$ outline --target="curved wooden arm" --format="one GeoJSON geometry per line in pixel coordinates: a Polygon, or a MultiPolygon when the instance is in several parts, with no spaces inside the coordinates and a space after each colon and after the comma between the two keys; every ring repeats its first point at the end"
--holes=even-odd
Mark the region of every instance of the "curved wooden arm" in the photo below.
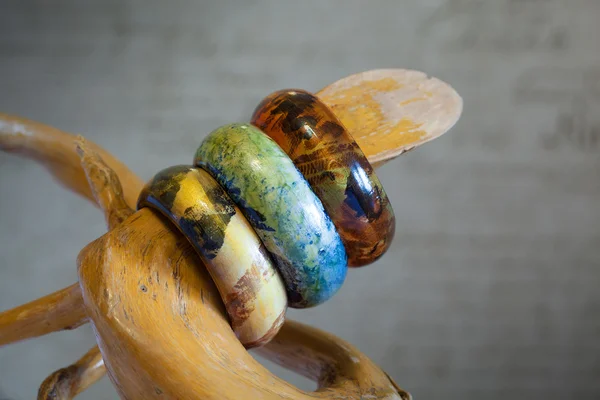
{"type": "Polygon", "coordinates": [[[37,400],[70,400],[104,376],[106,372],[101,353],[96,345],[75,363],[67,367],[58,370],[46,378],[40,387],[38,393],[37,400]]]}
{"type": "MultiPolygon", "coordinates": [[[[141,399],[166,398],[219,399],[259,398],[263,399],[354,398],[410,398],[381,369],[351,345],[320,330],[288,320],[274,340],[259,351],[268,358],[318,381],[319,389],[312,393],[302,391],[280,380],[252,358],[235,337],[228,323],[218,294],[207,272],[185,239],[167,222],[150,210],[144,209],[132,215],[124,222],[82,250],[78,258],[78,268],[82,296],[110,377],[122,398],[141,399]]],[[[331,106],[350,129],[369,158],[378,165],[447,131],[457,121],[463,103],[453,90],[441,82],[414,71],[384,70],[337,82],[338,90],[322,90],[319,95],[331,106]],[[421,120],[410,118],[417,114],[421,120]]],[[[75,192],[93,198],[76,153],[73,136],[23,119],[0,115],[0,148],[25,154],[45,164],[60,181],[75,192]]],[[[106,186],[100,188],[91,180],[95,192],[104,194],[102,206],[109,222],[112,215],[122,215],[114,208],[125,203],[132,207],[142,184],[126,167],[97,146],[88,143],[93,152],[87,162],[100,166],[104,163],[116,173],[108,173],[106,186]],[[119,193],[119,178],[124,189],[119,193]]]]}
{"type": "Polygon", "coordinates": [[[41,298],[7,311],[0,313],[0,347],[7,344],[43,335],[57,331],[74,329],[87,322],[87,315],[83,305],[80,289],[78,283],[41,298]]]}
{"type": "MultiPolygon", "coordinates": [[[[90,200],[95,203],[94,196],[87,181],[86,175],[80,164],[81,160],[76,150],[76,142],[77,138],[70,134],[49,126],[19,117],[0,113],[0,149],[4,151],[14,153],[34,160],[45,166],[58,182],[72,191],[90,200]]],[[[135,208],[138,193],[142,190],[143,182],[123,164],[101,147],[90,142],[91,149],[100,155],[105,162],[109,164],[121,181],[121,185],[128,189],[124,194],[125,201],[131,208],[135,208]]]]}
{"type": "Polygon", "coordinates": [[[237,340],[227,321],[220,297],[201,262],[186,240],[165,220],[150,210],[143,208],[118,227],[86,247],[79,255],[79,275],[85,304],[97,335],[98,343],[113,381],[124,398],[154,399],[166,394],[172,398],[205,399],[238,399],[242,398],[271,399],[292,398],[296,399],[323,398],[358,398],[369,393],[376,398],[402,398],[383,371],[351,345],[327,333],[287,320],[280,333],[260,351],[267,357],[318,381],[320,386],[317,392],[308,394],[279,380],[254,359],[237,340]]]}

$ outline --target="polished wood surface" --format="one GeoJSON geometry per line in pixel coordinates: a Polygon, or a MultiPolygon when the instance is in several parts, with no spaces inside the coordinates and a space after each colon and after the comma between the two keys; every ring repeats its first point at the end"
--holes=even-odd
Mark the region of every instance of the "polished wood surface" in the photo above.
{"type": "Polygon", "coordinates": [[[444,82],[421,71],[398,69],[380,69],[355,74],[338,81],[317,92],[318,97],[326,103],[349,131],[374,167],[379,166],[444,134],[457,122],[462,112],[462,100],[455,90],[444,82]]]}
{"type": "Polygon", "coordinates": [[[61,368],[53,373],[44,380],[39,388],[38,395],[38,400],[69,400],[73,398],[104,376],[106,371],[101,352],[97,346],[93,346],[83,357],[73,364],[65,368],[61,368]]]}
{"type": "Polygon", "coordinates": [[[81,294],[78,283],[41,298],[4,312],[0,313],[0,346],[62,330],[74,329],[87,322],[87,315],[82,303],[81,294]]]}
{"type": "MultiPolygon", "coordinates": [[[[268,358],[317,381],[320,389],[311,393],[302,391],[280,380],[255,361],[236,338],[225,317],[225,310],[212,281],[189,244],[176,230],[148,209],[131,214],[143,183],[122,164],[91,142],[22,118],[0,115],[0,148],[26,155],[43,163],[62,184],[94,201],[103,210],[111,231],[82,249],[78,259],[79,287],[73,285],[74,299],[81,295],[86,314],[93,326],[106,370],[122,398],[135,399],[169,398],[214,399],[262,398],[269,399],[335,398],[342,399],[374,398],[387,399],[409,399],[409,395],[398,387],[380,368],[354,347],[333,335],[292,321],[286,321],[279,334],[268,344],[257,351],[268,358]]],[[[353,133],[371,161],[381,163],[449,129],[460,114],[461,103],[458,95],[446,96],[452,89],[438,82],[433,87],[425,85],[429,102],[438,101],[429,114],[420,108],[419,115],[437,121],[424,138],[420,136],[412,142],[404,140],[396,149],[391,144],[388,130],[378,131],[382,135],[380,147],[353,133]],[[436,87],[441,95],[436,97],[436,87]]],[[[53,303],[43,299],[0,314],[2,334],[20,326],[18,315],[34,313],[40,304],[45,304],[49,316],[53,316],[53,303]]],[[[336,88],[328,88],[326,92],[340,114],[348,114],[355,105],[356,97],[336,95],[336,88]]],[[[34,317],[26,330],[36,333],[29,337],[65,328],[62,323],[47,328],[48,319],[34,317]]],[[[96,379],[103,368],[83,358],[81,372],[96,379]]],[[[354,93],[360,93],[360,78],[355,76],[347,84],[337,84],[342,91],[354,86],[354,93]]],[[[397,79],[414,74],[403,70],[388,72],[397,79]]],[[[377,98],[385,104],[386,93],[397,93],[385,87],[377,98]]],[[[71,392],[57,392],[57,399],[68,399],[71,392]]],[[[71,309],[79,310],[82,302],[76,302],[71,309]]],[[[20,339],[12,336],[4,344],[20,339]]],[[[424,94],[416,92],[415,102],[424,94]]],[[[371,82],[369,73],[365,73],[364,78],[371,82]]],[[[398,127],[394,132],[407,133],[398,127]]],[[[412,117],[404,112],[402,118],[412,117]]],[[[373,88],[366,90],[374,95],[373,88]]]]}

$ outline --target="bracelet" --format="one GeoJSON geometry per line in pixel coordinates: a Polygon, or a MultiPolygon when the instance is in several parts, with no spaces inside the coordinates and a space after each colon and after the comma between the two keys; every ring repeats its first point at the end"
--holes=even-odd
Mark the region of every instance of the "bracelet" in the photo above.
{"type": "Polygon", "coordinates": [[[214,281],[224,302],[234,332],[246,348],[263,345],[273,338],[283,323],[287,307],[308,308],[321,304],[332,297],[342,286],[349,266],[363,266],[373,262],[383,255],[389,247],[395,232],[395,217],[389,200],[371,165],[355,141],[330,109],[314,95],[302,90],[281,90],[268,95],[254,111],[250,124],[237,123],[225,125],[210,133],[195,152],[194,166],[179,165],[162,170],[145,186],[138,200],[138,208],[150,207],[167,217],[187,238],[201,258],[214,281]]]}
{"type": "Polygon", "coordinates": [[[304,308],[315,306],[327,300],[336,293],[343,283],[347,269],[347,257],[342,241],[319,199],[312,191],[308,183],[289,158],[277,144],[259,129],[249,124],[230,124],[217,129],[208,136],[197,150],[193,163],[206,169],[220,183],[243,212],[267,248],[285,283],[289,307],[304,308]]]}
{"type": "Polygon", "coordinates": [[[273,93],[265,98],[254,111],[251,122],[274,140],[287,154],[308,181],[334,223],[344,244],[347,253],[349,266],[361,266],[369,264],[381,257],[390,246],[395,230],[395,217],[389,200],[371,165],[355,141],[328,106],[311,93],[301,90],[282,90],[273,93]]]}
{"type": "Polygon", "coordinates": [[[287,301],[284,284],[276,270],[264,246],[249,223],[224,190],[206,171],[196,167],[180,165],[164,169],[157,174],[145,185],[138,199],[138,208],[149,207],[159,212],[170,220],[188,239],[206,266],[222,298],[233,329],[238,338],[246,348],[256,347],[268,342],[276,334],[283,323],[287,305],[287,301]]]}

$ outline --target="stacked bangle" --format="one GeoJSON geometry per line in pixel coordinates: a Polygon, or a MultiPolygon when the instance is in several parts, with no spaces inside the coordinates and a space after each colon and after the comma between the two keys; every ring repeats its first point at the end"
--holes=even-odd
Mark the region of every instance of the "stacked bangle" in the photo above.
{"type": "Polygon", "coordinates": [[[282,90],[267,96],[256,109],[251,122],[271,137],[287,154],[308,181],[332,219],[344,243],[350,266],[364,266],[378,259],[389,247],[395,233],[395,217],[386,193],[366,157],[353,139],[330,109],[314,95],[302,90],[282,90]]]}
{"type": "Polygon", "coordinates": [[[340,238],[317,196],[312,192],[308,183],[280,147],[263,132],[250,124],[230,124],[217,129],[207,137],[196,153],[194,163],[207,169],[224,188],[243,211],[270,253],[286,285],[289,305],[295,308],[303,308],[315,306],[329,299],[341,286],[346,276],[347,264],[346,254],[340,238]]]}
{"type": "Polygon", "coordinates": [[[206,266],[224,302],[233,329],[240,341],[248,348],[258,346],[269,341],[277,332],[283,322],[286,309],[286,297],[284,285],[267,252],[251,226],[220,185],[206,172],[199,168],[184,165],[171,167],[161,171],[143,188],[138,201],[138,208],[150,207],[158,211],[175,224],[188,239],[206,266]]]}
{"type": "Polygon", "coordinates": [[[394,214],[386,193],[362,151],[331,110],[315,96],[303,90],[284,90],[268,95],[256,108],[250,124],[235,123],[223,126],[210,133],[197,150],[194,159],[194,166],[180,165],[161,170],[143,189],[138,200],[138,208],[149,207],[168,218],[187,238],[201,258],[214,281],[224,302],[233,330],[246,348],[262,345],[272,339],[282,325],[287,307],[304,308],[316,306],[331,298],[343,284],[349,266],[362,266],[373,262],[387,250],[394,235],[394,214]]]}

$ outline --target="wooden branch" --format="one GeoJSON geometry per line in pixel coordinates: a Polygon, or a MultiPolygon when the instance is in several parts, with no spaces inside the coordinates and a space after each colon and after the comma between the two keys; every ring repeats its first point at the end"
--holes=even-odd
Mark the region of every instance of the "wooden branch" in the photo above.
{"type": "MultiPolygon", "coordinates": [[[[134,208],[142,182],[122,164],[90,141],[81,145],[82,161],[76,154],[74,137],[58,130],[20,118],[0,114],[0,148],[27,156],[41,162],[68,188],[99,203],[112,230],[83,249],[78,258],[78,269],[81,291],[76,303],[84,302],[87,314],[93,323],[99,348],[110,376],[122,398],[139,399],[177,398],[196,399],[229,399],[250,398],[273,399],[356,398],[405,399],[410,398],[381,369],[351,345],[332,335],[288,320],[273,341],[259,351],[268,358],[318,381],[319,391],[307,393],[281,381],[253,359],[238,341],[229,325],[218,293],[205,269],[185,238],[163,218],[146,208],[132,215],[127,208],[134,208]]],[[[370,160],[377,165],[444,133],[456,122],[462,108],[460,97],[447,85],[415,71],[397,70],[373,71],[342,79],[318,93],[334,110],[351,132],[370,160]]],[[[33,332],[22,332],[29,338],[41,330],[36,326],[33,332]]]]}
{"type": "Polygon", "coordinates": [[[18,341],[40,336],[57,331],[74,329],[87,322],[87,316],[83,304],[79,284],[74,284],[66,288],[41,298],[7,311],[0,313],[0,346],[18,341]]]}
{"type": "Polygon", "coordinates": [[[265,346],[252,350],[282,366],[317,382],[320,393],[330,392],[339,395],[338,391],[331,388],[354,388],[351,392],[357,398],[368,393],[376,398],[393,398],[397,395],[404,400],[410,399],[410,395],[399,387],[391,378],[367,357],[352,345],[333,335],[303,324],[288,320],[275,338],[265,346]]]}
{"type": "MultiPolygon", "coordinates": [[[[116,174],[86,142],[84,138],[78,137],[76,143],[77,152],[81,159],[81,164],[93,195],[98,205],[103,211],[109,229],[115,228],[131,215],[134,211],[126,204],[120,182],[116,174]]],[[[98,346],[94,346],[79,360],[70,366],[56,371],[43,382],[39,389],[38,400],[67,400],[71,399],[104,376],[106,369],[98,346]]]]}
{"type": "Polygon", "coordinates": [[[380,69],[360,73],[346,77],[322,89],[318,95],[335,113],[355,139],[373,166],[377,167],[444,134],[454,126],[462,113],[463,101],[455,90],[443,81],[419,71],[400,69],[380,69]]]}
{"type": "MultiPolygon", "coordinates": [[[[0,313],[0,346],[13,342],[43,335],[60,330],[73,329],[88,321],[83,306],[80,289],[78,283],[69,287],[11,310],[0,313]]],[[[99,147],[92,145],[88,145],[83,138],[78,138],[76,147],[81,161],[82,169],[89,183],[88,188],[98,204],[104,212],[109,229],[115,227],[133,213],[132,209],[126,204],[120,181],[113,169],[107,166],[94,149],[99,147]]],[[[35,132],[36,142],[28,142],[49,146],[50,140],[54,139],[55,133],[49,127],[48,134],[45,127],[40,131],[36,131],[27,125],[22,125],[23,132],[35,132]]],[[[65,180],[66,185],[81,193],[85,193],[77,178],[73,181],[65,180]]],[[[5,136],[0,134],[0,144],[9,142],[5,136]]],[[[69,134],[60,133],[56,134],[69,138],[69,134]]],[[[70,164],[70,170],[77,170],[76,166],[70,164]]],[[[51,161],[46,160],[45,165],[53,165],[51,161]]],[[[75,162],[75,158],[67,157],[70,161],[75,162]]],[[[78,177],[76,173],[68,177],[78,177]]]]}
{"type": "Polygon", "coordinates": [[[106,372],[106,369],[98,346],[94,346],[80,359],[75,363],[67,367],[58,370],[46,378],[39,389],[37,400],[70,400],[103,377],[106,372]]]}
{"type": "Polygon", "coordinates": [[[93,146],[88,145],[83,137],[78,137],[76,144],[78,153],[81,158],[81,164],[85,173],[90,188],[98,206],[103,210],[109,230],[119,225],[135,211],[126,203],[120,180],[115,171],[106,164],[97,152],[93,150],[93,146]]]}
{"type": "Polygon", "coordinates": [[[384,372],[359,351],[340,339],[314,328],[287,320],[280,333],[261,352],[268,358],[294,368],[319,382],[321,390],[309,394],[280,381],[254,359],[237,340],[225,315],[221,299],[205,268],[185,238],[178,234],[168,221],[148,209],[142,209],[111,231],[82,250],[79,257],[79,277],[88,314],[93,321],[99,345],[112,379],[122,398],[142,399],[178,398],[195,399],[229,399],[252,398],[271,399],[358,398],[369,395],[375,398],[398,399],[407,398],[404,391],[399,392],[384,372]]]}
{"type": "MultiPolygon", "coordinates": [[[[74,136],[55,128],[23,118],[0,113],[0,150],[17,154],[34,160],[45,166],[54,177],[62,184],[74,192],[91,200],[95,201],[83,169],[80,164],[80,158],[76,151],[76,140],[74,136]]],[[[121,184],[128,189],[124,193],[125,201],[131,208],[135,208],[138,194],[143,186],[143,182],[123,164],[98,145],[88,142],[90,148],[100,155],[111,168],[119,177],[121,184]]]]}

